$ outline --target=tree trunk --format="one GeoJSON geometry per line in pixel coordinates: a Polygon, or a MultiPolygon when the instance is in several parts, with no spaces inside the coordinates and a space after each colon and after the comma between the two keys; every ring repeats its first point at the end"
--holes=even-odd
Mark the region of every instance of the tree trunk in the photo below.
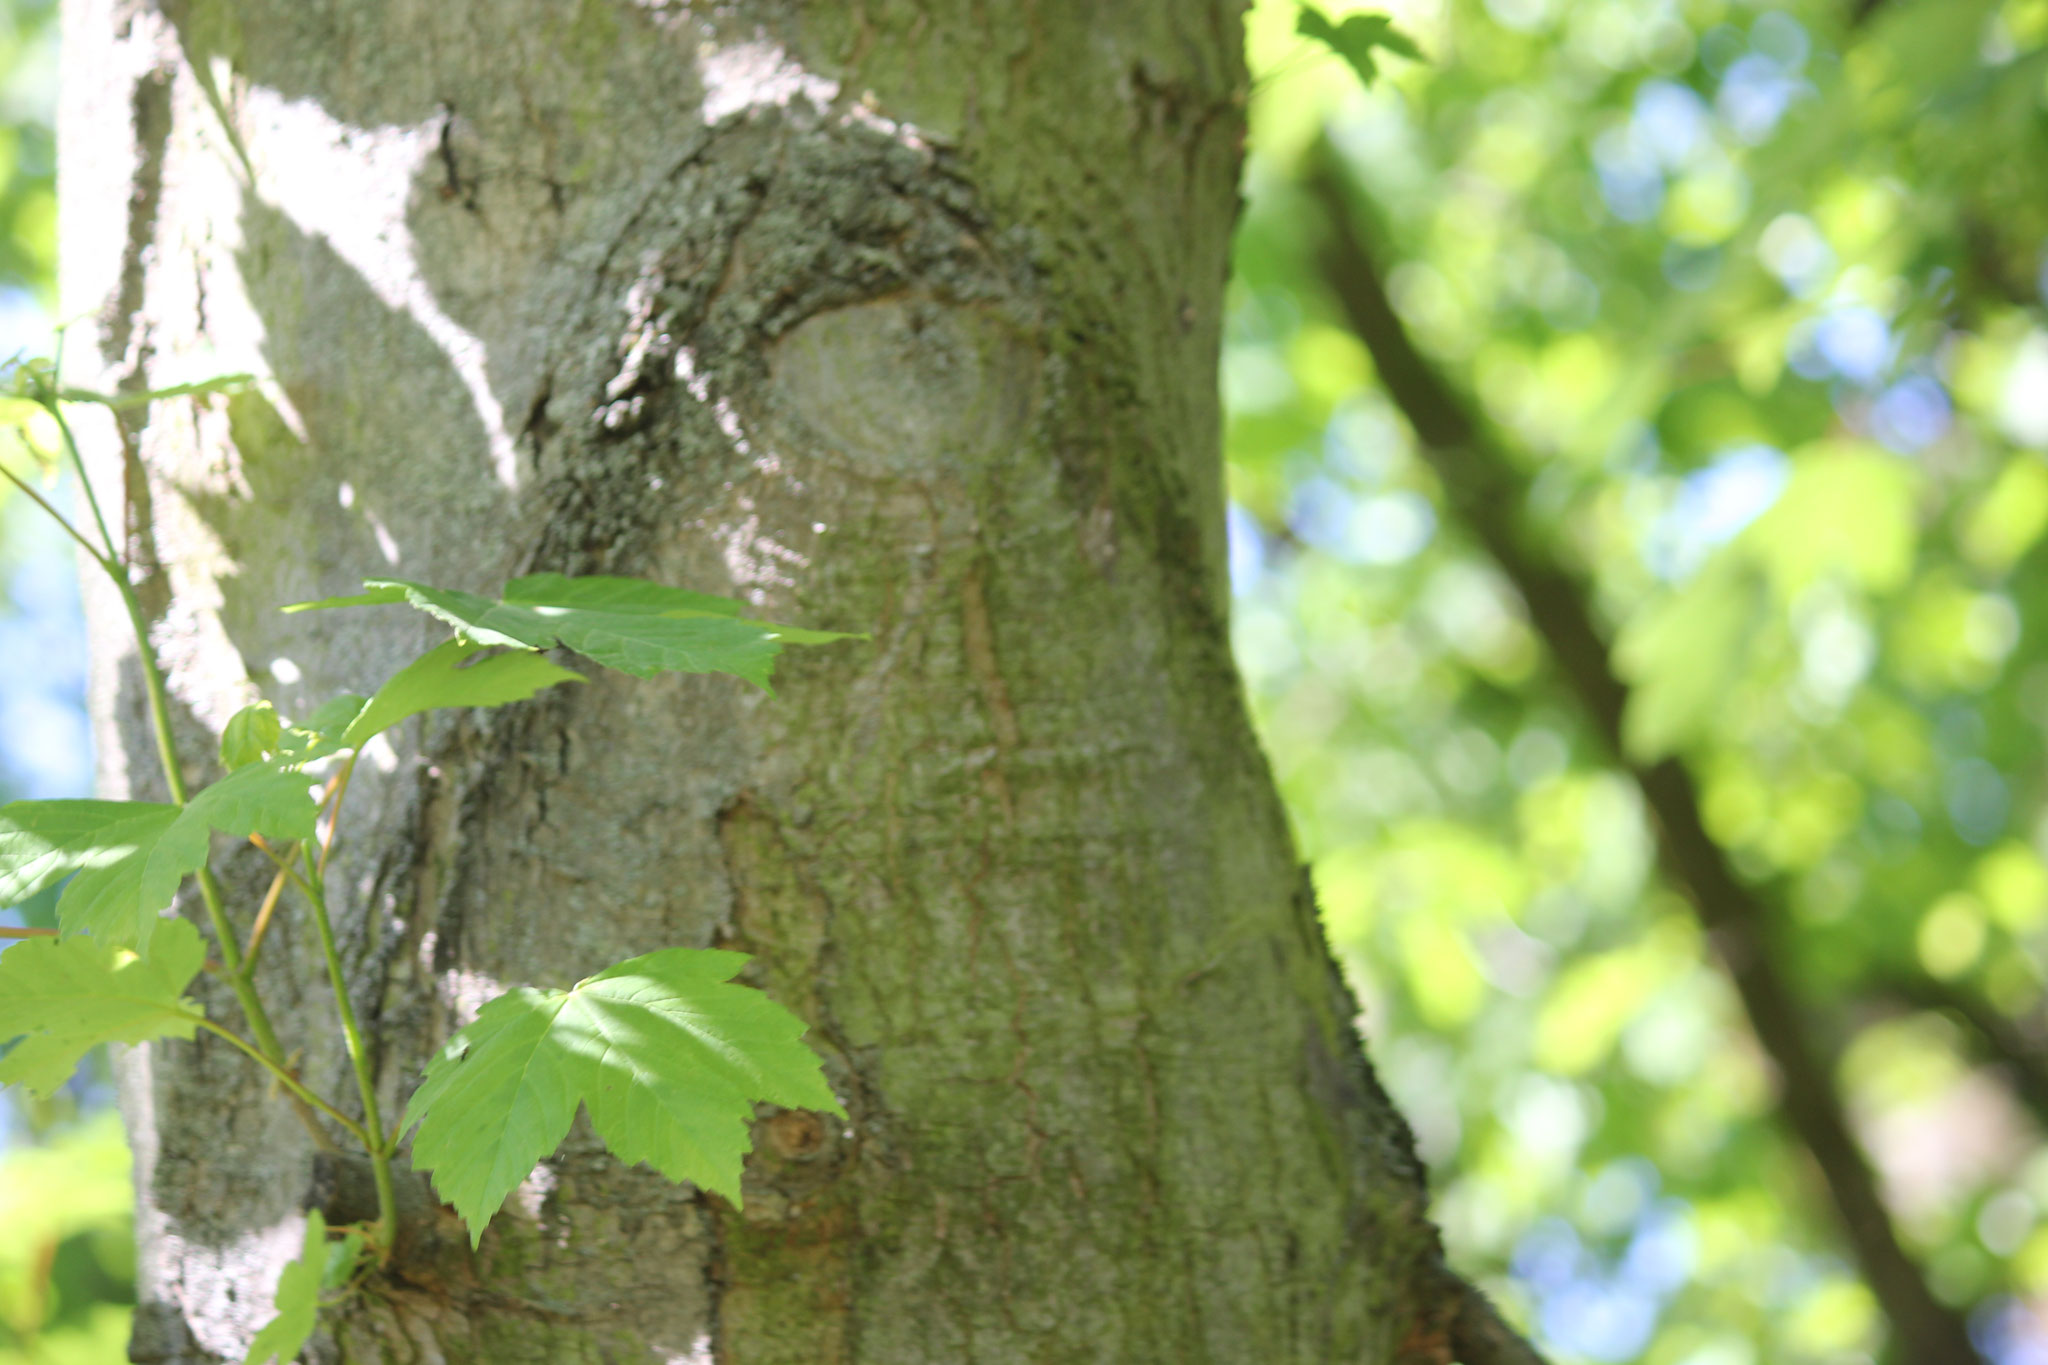
{"type": "MultiPolygon", "coordinates": [[[[239,396],[168,400],[86,430],[97,486],[122,503],[193,771],[207,773],[220,724],[260,690],[289,714],[376,683],[434,634],[396,611],[282,616],[272,608],[386,574],[487,592],[518,571],[624,572],[746,597],[779,618],[873,637],[784,660],[773,699],[726,679],[606,676],[524,707],[417,723],[358,777],[331,881],[387,1114],[398,1112],[432,1049],[505,984],[565,985],[620,957],[683,944],[756,953],[749,978],[805,1018],[851,1121],[761,1111],[743,1209],[609,1158],[582,1122],[509,1203],[478,1251],[423,1235],[314,1352],[325,1361],[1218,1362],[1447,1361],[1451,1312],[1407,1132],[1366,1070],[1228,655],[1214,365],[1245,99],[1237,1],[965,0],[67,0],[62,158],[70,380],[132,389],[249,370],[260,384],[239,396]]],[[[238,1360],[311,1198],[341,1201],[302,1128],[233,1052],[201,1041],[140,1049],[123,1063],[142,1191],[137,1361],[238,1360]]],[[[259,980],[310,1083],[351,1093],[310,928],[287,917],[268,943],[259,980]]],[[[160,794],[119,612],[95,601],[96,707],[107,792],[160,794]]],[[[217,861],[245,916],[269,869],[246,848],[217,861]]]]}

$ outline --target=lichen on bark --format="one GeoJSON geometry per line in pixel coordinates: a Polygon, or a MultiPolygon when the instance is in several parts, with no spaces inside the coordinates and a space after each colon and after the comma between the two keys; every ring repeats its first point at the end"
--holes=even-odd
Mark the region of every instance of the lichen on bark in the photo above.
{"type": "MultiPolygon", "coordinates": [[[[412,621],[275,616],[268,608],[386,572],[483,590],[515,571],[628,572],[747,597],[788,620],[871,633],[872,642],[786,659],[772,700],[725,680],[609,678],[514,710],[418,727],[356,791],[333,883],[388,1111],[397,1112],[431,1050],[500,984],[564,985],[614,959],[671,945],[741,947],[753,979],[804,1017],[851,1119],[762,1112],[743,1210],[612,1161],[582,1123],[509,1204],[475,1257],[443,1240],[404,1261],[316,1349],[352,1361],[1311,1362],[1444,1360],[1437,1249],[1407,1133],[1366,1069],[1228,656],[1215,365],[1246,88],[1234,0],[859,3],[477,0],[68,0],[65,166],[128,164],[66,180],[66,309],[100,313],[96,382],[245,368],[263,377],[256,394],[155,408],[124,438],[144,465],[166,610],[158,625],[191,761],[259,686],[288,710],[371,684],[428,638],[412,621]],[[148,89],[169,106],[158,137],[136,118],[148,89]]],[[[131,1057],[124,1086],[145,1188],[138,1360],[231,1358],[261,1316],[260,1290],[289,1251],[314,1164],[309,1142],[218,1049],[179,1045],[131,1057]]],[[[261,979],[316,1084],[345,1076],[302,929],[276,931],[261,979]]],[[[115,792],[145,743],[104,603],[96,706],[115,792]]],[[[124,434],[96,429],[97,479],[114,488],[124,434]]],[[[223,870],[246,891],[263,869],[231,857],[223,870]]]]}

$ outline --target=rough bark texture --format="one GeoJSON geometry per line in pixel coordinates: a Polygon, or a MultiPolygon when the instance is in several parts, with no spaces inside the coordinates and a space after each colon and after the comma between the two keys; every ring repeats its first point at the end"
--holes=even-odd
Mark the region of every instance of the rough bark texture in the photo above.
{"type": "MultiPolygon", "coordinates": [[[[374,684],[433,635],[402,613],[282,616],[271,608],[386,573],[486,591],[520,570],[621,571],[749,597],[785,620],[872,632],[873,641],[786,658],[773,700],[727,680],[606,677],[519,709],[417,725],[357,779],[334,882],[387,1113],[397,1113],[430,1050],[502,984],[563,985],[619,957],[673,945],[732,945],[759,955],[751,978],[806,1018],[852,1121],[762,1111],[744,1210],[610,1159],[581,1124],[509,1204],[478,1252],[425,1237],[315,1351],[346,1362],[1444,1362],[1453,1314],[1407,1133],[1366,1070],[1227,654],[1214,361],[1243,120],[1238,1],[962,0],[583,0],[68,0],[63,127],[64,282],[73,380],[137,387],[248,369],[261,387],[88,428],[98,487],[124,505],[194,771],[229,713],[262,690],[289,712],[374,684]]],[[[141,1050],[124,1063],[144,1196],[139,1361],[238,1359],[309,1198],[342,1199],[292,1115],[231,1052],[201,1042],[141,1050]]],[[[350,1093],[310,930],[294,918],[272,932],[260,980],[311,1083],[350,1093]]],[[[96,699],[108,791],[155,791],[132,658],[99,601],[96,699]]],[[[219,864],[249,905],[265,869],[246,849],[219,864]]]]}

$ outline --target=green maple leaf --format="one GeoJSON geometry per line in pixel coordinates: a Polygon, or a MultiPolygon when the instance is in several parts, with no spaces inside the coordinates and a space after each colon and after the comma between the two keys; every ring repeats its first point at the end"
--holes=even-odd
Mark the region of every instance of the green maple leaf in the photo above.
{"type": "Polygon", "coordinates": [[[0,1084],[21,1084],[40,1096],[52,1094],[70,1078],[83,1056],[96,1044],[111,1042],[134,1043],[164,1037],[191,1039],[201,1020],[200,1010],[182,994],[204,964],[206,949],[198,933],[187,921],[172,919],[157,927],[153,949],[147,959],[97,938],[31,938],[0,952],[0,1040],[21,1039],[0,1061],[0,1084]]]}
{"type": "Polygon", "coordinates": [[[324,703],[303,721],[283,725],[277,752],[285,763],[301,767],[343,749],[342,736],[367,704],[368,699],[356,694],[342,694],[324,703]]]}
{"type": "Polygon", "coordinates": [[[295,604],[286,611],[406,603],[446,623],[469,643],[535,650],[564,646],[601,664],[643,678],[662,672],[723,672],[767,690],[775,656],[785,644],[820,644],[853,636],[778,625],[741,617],[741,603],[636,579],[600,576],[575,578],[540,573],[508,582],[502,601],[402,580],[367,580],[363,594],[295,604]]]}
{"type": "Polygon", "coordinates": [[[253,1337],[244,1365],[292,1365],[315,1330],[321,1289],[327,1274],[329,1257],[324,1216],[318,1209],[308,1212],[301,1257],[283,1267],[273,1299],[276,1316],[253,1337]]]}
{"type": "Polygon", "coordinates": [[[1298,19],[1296,32],[1324,44],[1350,65],[1365,87],[1370,88],[1379,75],[1374,51],[1382,50],[1413,60],[1423,60],[1422,52],[1412,39],[1394,27],[1390,18],[1383,14],[1353,14],[1336,24],[1318,9],[1304,3],[1298,19]]]}
{"type": "Polygon", "coordinates": [[[342,747],[356,747],[411,716],[430,709],[495,706],[529,698],[539,691],[559,683],[584,681],[581,676],[525,649],[471,661],[484,647],[457,638],[441,644],[390,678],[347,723],[338,740],[342,747]]]}
{"type": "Polygon", "coordinates": [[[505,602],[544,603],[560,607],[641,615],[688,614],[717,617],[738,617],[744,608],[736,599],[697,593],[630,577],[595,575],[572,577],[555,573],[540,573],[513,580],[506,585],[505,602]]]}
{"type": "Polygon", "coordinates": [[[301,767],[346,748],[359,748],[378,734],[419,713],[433,709],[496,706],[528,698],[547,687],[561,683],[585,681],[579,674],[554,664],[527,648],[476,659],[485,647],[459,637],[435,647],[389,678],[372,698],[343,694],[318,707],[304,722],[284,726],[276,748],[286,763],[301,767]]]}
{"type": "Polygon", "coordinates": [[[0,906],[25,900],[74,872],[88,874],[118,866],[158,840],[177,814],[177,808],[158,804],[91,800],[15,802],[0,808],[0,906]]]}
{"type": "Polygon", "coordinates": [[[623,1162],[645,1162],[672,1180],[688,1180],[740,1204],[740,1174],[755,1100],[845,1114],[825,1082],[816,1056],[801,1040],[804,1024],[760,991],[732,984],[747,955],[713,950],[670,949],[624,961],[563,991],[517,988],[491,1001],[429,1061],[423,1083],[406,1108],[402,1129],[415,1128],[411,1162],[432,1172],[434,1187],[468,1222],[474,1244],[510,1192],[563,1140],[580,1102],[598,1134],[623,1162]]]}
{"type": "Polygon", "coordinates": [[[146,950],[182,879],[205,865],[212,830],[243,839],[255,834],[286,841],[312,839],[316,809],[304,777],[267,762],[246,765],[203,790],[184,807],[154,803],[72,800],[17,802],[0,808],[0,905],[16,903],[76,872],[57,903],[60,926],[66,934],[88,931],[106,942],[146,950]]]}
{"type": "Polygon", "coordinates": [[[260,701],[237,712],[223,729],[220,741],[220,753],[224,765],[231,771],[260,761],[278,751],[282,735],[282,724],[270,702],[260,701]]]}

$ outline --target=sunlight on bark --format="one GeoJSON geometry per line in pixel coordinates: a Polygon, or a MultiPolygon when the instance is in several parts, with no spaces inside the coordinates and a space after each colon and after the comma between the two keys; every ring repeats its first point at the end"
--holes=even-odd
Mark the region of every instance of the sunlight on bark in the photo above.
{"type": "Polygon", "coordinates": [[[412,319],[445,355],[470,397],[487,438],[493,468],[500,483],[509,490],[519,487],[518,461],[499,400],[489,384],[486,349],[479,338],[453,321],[435,298],[419,266],[405,213],[416,173],[437,144],[438,122],[357,130],[333,119],[312,100],[288,100],[262,87],[250,87],[245,98],[245,132],[255,173],[254,192],[308,234],[322,238],[349,264],[382,302],[412,319]]]}

